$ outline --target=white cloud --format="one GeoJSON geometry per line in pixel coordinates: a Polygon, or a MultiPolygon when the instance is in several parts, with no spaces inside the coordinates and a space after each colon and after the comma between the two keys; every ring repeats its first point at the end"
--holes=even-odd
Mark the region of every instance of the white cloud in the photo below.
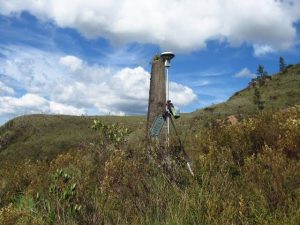
{"type": "Polygon", "coordinates": [[[243,69],[234,75],[234,77],[239,78],[255,78],[257,75],[253,73],[247,68],[243,68],[243,69]]]}
{"type": "Polygon", "coordinates": [[[49,110],[51,113],[58,114],[76,115],[80,115],[85,114],[85,110],[81,108],[82,109],[79,109],[75,107],[59,103],[51,101],[49,103],[49,110]]]}
{"type": "Polygon", "coordinates": [[[8,86],[2,82],[0,80],[0,96],[3,95],[13,95],[15,93],[14,89],[8,86]]]}
{"type": "Polygon", "coordinates": [[[212,80],[205,79],[201,79],[199,80],[189,81],[189,85],[191,85],[193,87],[201,87],[210,85],[214,83],[212,80]]]}
{"type": "MultiPolygon", "coordinates": [[[[0,106],[6,108],[6,112],[17,113],[21,114],[28,111],[33,112],[44,112],[70,114],[81,114],[85,113],[110,114],[122,115],[127,114],[140,114],[146,112],[148,99],[150,80],[150,74],[141,67],[131,68],[123,68],[119,69],[108,67],[104,67],[96,64],[90,65],[79,58],[75,56],[65,56],[57,54],[53,54],[29,48],[23,48],[11,46],[5,48],[9,50],[3,52],[6,58],[0,58],[0,73],[4,74],[16,83],[27,94],[20,98],[1,98],[0,106]]],[[[190,87],[188,87],[172,82],[170,88],[170,95],[175,104],[181,106],[190,104],[198,98],[190,87]]]]}
{"type": "Polygon", "coordinates": [[[41,113],[62,114],[76,115],[80,115],[85,113],[85,109],[79,109],[72,106],[67,105],[50,101],[38,95],[30,93],[27,93],[19,98],[17,97],[12,97],[6,96],[0,97],[0,116],[12,116],[12,117],[25,114],[41,113]]]}
{"type": "Polygon", "coordinates": [[[149,1],[121,0],[110,1],[104,0],[51,0],[47,1],[25,0],[0,0],[0,14],[11,15],[25,10],[43,20],[51,20],[61,27],[70,27],[78,30],[88,37],[104,37],[115,43],[135,42],[159,44],[162,48],[177,51],[190,51],[206,47],[207,40],[227,41],[233,45],[238,45],[244,42],[264,46],[269,46],[273,49],[287,49],[293,45],[296,35],[296,30],[293,24],[300,19],[300,1],[249,0],[245,1],[237,0],[156,0],[149,1]]]}
{"type": "Polygon", "coordinates": [[[81,69],[83,65],[82,64],[82,60],[74,56],[72,56],[68,55],[68,56],[61,57],[59,62],[63,65],[67,66],[71,71],[75,71],[81,69]]]}
{"type": "Polygon", "coordinates": [[[191,88],[178,84],[174,82],[170,82],[170,98],[174,104],[182,106],[183,105],[188,105],[188,104],[197,100],[197,96],[193,91],[191,88]]]}
{"type": "Polygon", "coordinates": [[[206,86],[212,84],[212,81],[208,80],[201,80],[196,82],[198,87],[199,85],[201,87],[202,86],[206,86]]]}
{"type": "Polygon", "coordinates": [[[267,45],[262,45],[254,44],[254,55],[257,57],[265,55],[271,53],[275,52],[275,51],[271,46],[267,45]]]}
{"type": "Polygon", "coordinates": [[[37,95],[28,93],[29,94],[26,94],[20,98],[11,98],[12,102],[14,102],[13,106],[14,105],[18,107],[26,107],[31,108],[42,106],[46,104],[47,103],[46,99],[43,98],[37,95]]]}

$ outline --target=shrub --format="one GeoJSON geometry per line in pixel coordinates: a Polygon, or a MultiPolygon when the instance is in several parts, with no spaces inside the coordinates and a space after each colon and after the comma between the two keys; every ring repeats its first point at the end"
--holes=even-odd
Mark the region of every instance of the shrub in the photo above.
{"type": "Polygon", "coordinates": [[[94,122],[92,128],[96,130],[100,130],[102,134],[103,141],[107,143],[109,143],[115,146],[116,147],[120,147],[120,146],[125,140],[126,135],[127,135],[130,133],[128,129],[129,128],[122,127],[117,124],[107,124],[109,125],[104,124],[99,120],[94,120],[94,122]]]}

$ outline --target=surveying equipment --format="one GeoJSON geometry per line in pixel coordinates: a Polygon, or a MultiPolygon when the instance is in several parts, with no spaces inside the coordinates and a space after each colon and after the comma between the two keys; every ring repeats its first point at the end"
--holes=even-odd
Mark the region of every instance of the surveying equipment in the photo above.
{"type": "MultiPolygon", "coordinates": [[[[163,59],[166,72],[166,97],[167,103],[169,100],[169,78],[168,71],[170,66],[171,66],[170,62],[173,57],[174,59],[175,54],[171,52],[164,52],[161,54],[161,58],[163,59]]],[[[167,146],[169,146],[169,140],[170,128],[169,117],[167,117],[167,146]]],[[[168,106],[166,103],[166,111],[168,111],[168,106]]]]}
{"type": "Polygon", "coordinates": [[[147,126],[147,137],[150,144],[153,141],[161,147],[157,149],[163,154],[166,154],[166,149],[170,151],[170,122],[174,132],[175,136],[178,143],[177,147],[179,147],[181,156],[187,164],[188,169],[192,176],[194,176],[191,166],[191,161],[185,150],[182,142],[175,126],[174,119],[180,118],[180,110],[174,106],[170,99],[169,94],[169,69],[171,65],[171,60],[176,55],[171,52],[162,52],[159,58],[156,56],[152,61],[152,65],[150,82],[149,99],[148,105],[147,126]],[[166,138],[163,137],[166,135],[160,135],[166,121],[167,127],[166,138]]]}

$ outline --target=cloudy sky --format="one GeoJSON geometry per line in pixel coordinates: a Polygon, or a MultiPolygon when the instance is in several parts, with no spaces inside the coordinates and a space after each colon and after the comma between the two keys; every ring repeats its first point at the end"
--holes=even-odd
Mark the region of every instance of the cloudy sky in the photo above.
{"type": "Polygon", "coordinates": [[[283,56],[287,64],[300,63],[300,0],[154,0],[148,1],[128,0],[0,0],[0,124],[18,115],[37,113],[88,115],[103,114],[129,115],[144,114],[147,109],[151,59],[154,55],[163,51],[172,51],[176,54],[170,69],[171,90],[170,99],[185,112],[190,112],[203,107],[224,101],[236,91],[246,87],[248,83],[255,74],[258,64],[262,64],[271,75],[278,71],[278,57],[283,56]]]}

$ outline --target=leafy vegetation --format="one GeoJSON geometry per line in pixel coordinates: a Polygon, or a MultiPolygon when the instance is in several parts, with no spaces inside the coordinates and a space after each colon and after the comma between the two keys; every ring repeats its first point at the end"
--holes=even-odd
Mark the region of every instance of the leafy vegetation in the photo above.
{"type": "Polygon", "coordinates": [[[99,130],[101,130],[101,132],[103,135],[101,140],[103,141],[101,142],[109,142],[113,144],[115,148],[116,147],[120,147],[120,145],[124,142],[125,138],[125,136],[129,134],[129,132],[128,128],[117,126],[119,125],[113,124],[107,124],[109,125],[104,124],[99,120],[94,120],[93,123],[92,129],[99,130]]]}
{"type": "Polygon", "coordinates": [[[153,61],[159,60],[160,58],[160,54],[156,54],[156,56],[155,54],[152,60],[153,61]]]}
{"type": "Polygon", "coordinates": [[[146,144],[141,142],[131,145],[126,141],[128,134],[116,130],[125,128],[110,124],[97,126],[106,127],[126,138],[116,145],[115,138],[103,139],[103,135],[109,138],[109,132],[102,128],[93,132],[100,134],[92,145],[86,145],[58,155],[50,161],[34,160],[21,161],[14,164],[6,164],[1,168],[0,189],[1,206],[0,213],[0,224],[295,224],[299,219],[300,194],[299,190],[300,176],[300,105],[274,113],[266,112],[254,118],[245,119],[234,125],[222,124],[209,128],[191,131],[186,140],[186,146],[193,159],[195,177],[191,177],[185,167],[179,165],[166,171],[156,156],[146,144]]]}

